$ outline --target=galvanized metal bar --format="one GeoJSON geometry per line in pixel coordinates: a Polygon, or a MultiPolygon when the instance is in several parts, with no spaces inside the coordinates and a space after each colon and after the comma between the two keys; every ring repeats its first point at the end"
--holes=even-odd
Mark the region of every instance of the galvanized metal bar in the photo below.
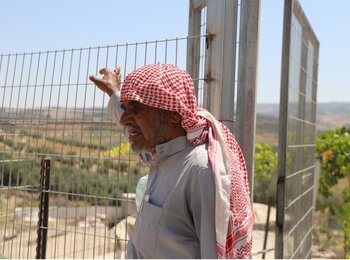
{"type": "MultiPolygon", "coordinates": [[[[74,51],[72,49],[70,52],[70,56],[69,69],[68,76],[67,91],[65,108],[64,115],[64,121],[62,133],[62,138],[61,155],[65,154],[64,153],[64,145],[65,135],[67,116],[67,111],[69,111],[68,105],[69,103],[69,92],[71,84],[72,71],[74,51]]],[[[67,256],[66,255],[67,235],[67,223],[68,211],[66,208],[66,214],[64,232],[64,236],[63,257],[67,256]]],[[[68,196],[66,196],[66,203],[68,200],[68,196]]],[[[62,166],[62,156],[61,158],[61,168],[62,166]]],[[[67,207],[68,207],[67,203],[66,206],[67,207]]]]}
{"type": "MultiPolygon", "coordinates": [[[[165,55],[164,59],[164,63],[167,64],[167,59],[168,45],[168,40],[166,40],[165,43],[165,53],[164,57],[165,55]]],[[[136,58],[137,54],[137,52],[135,55],[136,58]]]]}
{"type": "MultiPolygon", "coordinates": [[[[113,244],[114,248],[113,252],[114,258],[118,258],[118,255],[116,255],[120,252],[117,252],[118,244],[119,241],[118,240],[116,232],[114,233],[114,237],[113,244]]],[[[145,51],[144,58],[144,65],[146,64],[147,60],[147,49],[148,45],[146,40],[145,44],[145,48],[144,53],[145,51]]],[[[118,58],[118,47],[116,51],[115,63],[117,64],[118,58]]],[[[117,176],[117,184],[116,186],[118,191],[119,183],[119,173],[117,176]]],[[[118,214],[118,207],[115,207],[115,212],[114,210],[116,217],[118,214]]],[[[122,137],[120,132],[119,138],[118,139],[119,143],[121,143],[122,137]]],[[[125,69],[123,73],[123,78],[125,78],[126,74],[125,69]]],[[[118,157],[118,161],[120,162],[120,158],[121,156],[119,152],[118,157]]],[[[120,172],[120,164],[118,166],[118,172],[120,172]]],[[[116,201],[116,206],[118,203],[118,201],[116,201]]],[[[116,223],[115,224],[116,226],[116,223]]]]}
{"type": "MultiPolygon", "coordinates": [[[[79,94],[79,89],[80,75],[82,59],[82,49],[80,49],[79,54],[79,58],[77,72],[77,76],[76,83],[74,84],[76,87],[75,97],[74,106],[73,122],[74,122],[76,118],[77,102],[79,94]]],[[[76,237],[77,225],[75,225],[74,227],[73,246],[72,252],[73,250],[72,256],[73,260],[75,257],[76,241],[76,237]]],[[[78,202],[78,198],[76,195],[75,197],[75,219],[77,219],[78,202]]],[[[71,138],[71,143],[73,140],[74,135],[75,131],[75,125],[74,123],[72,127],[71,138]]],[[[80,169],[77,174],[81,174],[81,161],[80,159],[78,164],[80,169]]],[[[77,187],[81,186],[80,185],[80,177],[78,180],[77,187]]],[[[80,145],[80,150],[79,159],[81,155],[81,143],[80,145]]],[[[71,150],[72,152],[72,147],[71,150]]]]}
{"type": "MultiPolygon", "coordinates": [[[[106,183],[108,183],[110,175],[110,151],[112,147],[111,148],[112,134],[112,126],[110,126],[109,133],[109,140],[108,149],[109,153],[108,160],[107,166],[108,164],[108,169],[106,179],[106,183]]],[[[103,258],[105,258],[106,251],[107,231],[108,225],[105,225],[104,231],[103,250],[103,258]]],[[[105,66],[108,67],[108,63],[109,53],[110,48],[107,48],[106,60],[105,61],[105,66]]],[[[137,46],[138,46],[136,43],[135,48],[135,62],[136,64],[137,46]]],[[[106,200],[105,211],[105,216],[107,216],[107,206],[108,204],[106,200]]],[[[101,147],[101,143],[102,133],[100,133],[100,145],[101,147]]],[[[105,197],[107,197],[108,192],[109,191],[105,190],[105,197]]],[[[104,120],[101,120],[101,131],[102,129],[102,121],[104,120]]],[[[114,60],[113,63],[116,64],[116,60],[114,60]]],[[[108,159],[103,156],[104,160],[106,159],[108,159]]],[[[104,96],[103,98],[103,104],[104,102],[104,96]]],[[[115,65],[113,69],[116,67],[115,65]]],[[[103,108],[105,107],[103,106],[102,106],[103,108]]]]}
{"type": "Polygon", "coordinates": [[[137,62],[137,58],[138,44],[136,44],[135,47],[134,62],[134,67],[133,65],[134,70],[138,69],[136,67],[137,62]]]}
{"type": "MultiPolygon", "coordinates": [[[[192,79],[196,79],[199,77],[200,55],[200,38],[196,37],[188,38],[187,45],[187,58],[186,63],[187,61],[186,68],[187,72],[191,75],[192,79]]],[[[189,20],[188,35],[191,36],[200,35],[201,15],[201,6],[195,3],[197,1],[191,0],[189,2],[189,20]]],[[[195,93],[198,98],[198,82],[197,80],[192,83],[194,83],[195,93]]]]}
{"type": "MultiPolygon", "coordinates": [[[[99,132],[99,151],[98,156],[99,162],[101,162],[101,155],[102,139],[103,129],[104,115],[105,99],[105,95],[103,95],[102,100],[102,113],[99,126],[100,127],[99,132]]],[[[96,204],[95,209],[95,223],[94,236],[93,253],[93,257],[95,257],[96,239],[95,239],[97,235],[96,231],[97,209],[97,205],[99,204],[96,204]]],[[[109,50],[109,48],[106,49],[106,54],[104,60],[105,65],[108,66],[109,50]]],[[[96,185],[97,189],[99,188],[100,184],[97,177],[96,181],[96,185]]],[[[96,69],[100,67],[99,62],[99,58],[97,58],[96,67],[96,69]]],[[[135,52],[137,56],[137,50],[138,44],[136,44],[135,47],[135,52]]],[[[100,163],[99,165],[98,167],[100,167],[100,163]]]]}
{"type": "MultiPolygon", "coordinates": [[[[145,44],[145,48],[144,61],[144,65],[148,64],[147,63],[147,55],[148,47],[148,43],[146,40],[145,44]]],[[[124,79],[125,77],[125,73],[126,73],[124,69],[124,79]]]]}
{"type": "Polygon", "coordinates": [[[276,215],[276,223],[275,246],[275,259],[281,259],[283,258],[284,247],[283,237],[285,212],[284,210],[285,206],[285,179],[287,148],[287,132],[288,112],[289,90],[288,92],[289,76],[289,61],[290,53],[291,31],[291,23],[293,0],[285,0],[284,3],[283,36],[282,49],[281,84],[280,93],[279,122],[278,156],[277,188],[276,215]]]}
{"type": "MultiPolygon", "coordinates": [[[[197,95],[198,105],[203,108],[205,98],[206,98],[204,94],[207,93],[207,81],[208,83],[206,72],[206,59],[207,61],[206,53],[210,55],[210,52],[207,52],[207,48],[208,46],[207,44],[209,36],[206,35],[207,15],[207,7],[206,7],[202,9],[201,18],[201,23],[200,34],[206,36],[200,38],[199,71],[198,79],[197,77],[195,80],[198,84],[198,88],[197,95]]],[[[207,101],[206,99],[206,103],[208,103],[207,101]]]]}
{"type": "Polygon", "coordinates": [[[177,66],[178,51],[178,38],[176,38],[175,51],[175,64],[173,65],[177,66]]]}
{"type": "Polygon", "coordinates": [[[157,55],[158,41],[156,41],[155,44],[155,50],[154,53],[155,51],[154,63],[157,63],[157,55]]]}
{"type": "MultiPolygon", "coordinates": [[[[4,107],[7,85],[7,80],[9,71],[9,67],[10,57],[9,55],[7,61],[5,76],[4,81],[3,91],[3,95],[0,113],[0,120],[3,116],[2,115],[4,112],[4,107]]],[[[6,184],[4,178],[4,169],[5,165],[3,164],[2,164],[1,185],[2,186],[6,186],[6,184]]],[[[6,146],[4,144],[3,146],[2,157],[2,161],[6,160],[5,159],[6,150],[6,146]]],[[[6,234],[7,224],[8,217],[6,213],[5,219],[4,230],[4,234],[6,234]]],[[[1,57],[0,70],[0,74],[1,76],[2,68],[3,55],[1,57]]],[[[5,250],[5,243],[6,245],[5,241],[3,244],[2,251],[3,253],[5,250]]],[[[7,199],[6,206],[6,212],[8,208],[8,201],[7,199]]],[[[3,136],[5,137],[3,138],[7,138],[7,131],[3,136]]],[[[2,199],[2,193],[0,193],[0,199],[2,199]]]]}
{"type": "MultiPolygon", "coordinates": [[[[61,85],[63,81],[63,74],[64,76],[63,70],[65,66],[66,56],[66,50],[64,49],[62,53],[61,64],[60,68],[59,85],[58,92],[57,103],[55,111],[55,116],[54,120],[55,122],[54,131],[54,135],[53,137],[54,141],[52,144],[52,150],[55,150],[55,146],[57,142],[58,138],[58,128],[57,130],[58,123],[57,125],[61,96],[62,89],[61,85]]],[[[54,242],[54,258],[58,257],[57,254],[59,252],[58,248],[60,248],[60,241],[58,238],[58,228],[59,222],[60,221],[56,221],[55,244],[54,242]]],[[[62,177],[62,160],[61,158],[58,171],[59,171],[58,186],[59,187],[63,186],[62,185],[61,179],[62,177]]],[[[60,219],[58,215],[59,211],[57,209],[56,214],[56,220],[60,219]]],[[[56,173],[56,167],[53,167],[53,172],[56,173]]],[[[58,158],[55,158],[55,161],[58,161],[58,158]]]]}
{"type": "MultiPolygon", "coordinates": [[[[40,110],[39,114],[38,123],[37,130],[36,128],[37,133],[39,133],[41,124],[41,119],[43,107],[44,95],[44,93],[46,82],[47,69],[48,65],[49,54],[50,53],[46,52],[46,56],[44,68],[43,82],[42,85],[42,92],[40,104],[40,110]]],[[[39,137],[36,141],[36,143],[35,147],[39,146],[38,145],[39,137]]]]}
{"type": "MultiPolygon", "coordinates": [[[[3,57],[5,56],[2,54],[0,54],[0,78],[1,80],[2,71],[3,57]]],[[[3,88],[2,84],[1,86],[0,84],[0,88],[3,88]]]]}
{"type": "MultiPolygon", "coordinates": [[[[310,226],[306,234],[303,238],[302,237],[300,242],[299,240],[299,242],[296,249],[295,250],[292,256],[291,255],[291,259],[295,259],[298,252],[298,251],[303,244],[303,243],[307,240],[305,239],[309,237],[310,241],[312,239],[311,236],[312,236],[313,226],[310,226]]],[[[312,248],[310,246],[309,250],[305,256],[305,259],[311,258],[311,252],[312,248]]]]}
{"type": "MultiPolygon", "coordinates": [[[[141,42],[128,43],[122,44],[108,45],[110,47],[114,47],[118,46],[120,47],[124,47],[127,45],[132,46],[136,44],[142,44],[146,43],[153,44],[156,42],[161,43],[159,42],[164,42],[167,40],[165,39],[163,40],[157,40],[141,42]]],[[[94,50],[95,50],[98,48],[107,48],[107,45],[104,46],[91,47],[79,48],[72,48],[73,51],[77,51],[81,49],[85,51],[94,50]]],[[[27,55],[32,54],[37,54],[42,51],[39,51],[35,52],[28,52],[16,53],[19,55],[23,55],[23,54],[27,55]]],[[[182,40],[186,40],[188,38],[186,35],[185,37],[181,37],[168,39],[169,40],[176,41],[176,39],[182,40]]],[[[53,53],[58,52],[58,53],[63,52],[64,49],[59,49],[61,50],[50,50],[49,53],[53,53]]],[[[10,53],[12,54],[5,54],[7,55],[1,54],[0,55],[7,56],[12,56],[17,55],[14,53],[10,53]]],[[[204,6],[207,1],[208,0],[198,0],[199,1],[203,2],[203,4],[204,6]]],[[[194,0],[196,2],[197,0],[194,0]]]]}
{"type": "MultiPolygon", "coordinates": [[[[19,85],[22,85],[24,71],[25,57],[27,55],[21,55],[23,56],[22,61],[21,70],[19,80],[19,85]]],[[[20,102],[19,102],[21,94],[21,88],[19,88],[18,98],[17,100],[16,111],[16,115],[15,124],[21,124],[17,122],[17,118],[19,109],[20,102]]],[[[20,151],[18,151],[18,160],[19,162],[24,161],[26,161],[26,159],[22,159],[22,156],[20,151]]],[[[23,227],[23,217],[24,211],[22,211],[22,217],[20,227],[21,231],[23,227]]],[[[22,239],[22,233],[20,234],[19,245],[21,246],[19,246],[21,249],[22,239]]],[[[21,252],[21,250],[19,250],[18,254],[18,258],[20,258],[21,252]]],[[[20,141],[21,139],[21,144],[23,140],[23,136],[21,136],[20,141]]],[[[24,121],[23,119],[23,123],[24,125],[24,121]]],[[[24,183],[24,185],[22,184],[24,187],[25,185],[24,183]]],[[[24,198],[23,201],[24,203],[24,198]]],[[[23,105],[22,103],[21,105],[23,105]]]]}
{"type": "Polygon", "coordinates": [[[251,201],[253,197],[254,177],[254,164],[255,142],[256,120],[256,94],[257,90],[258,60],[259,32],[260,14],[260,0],[255,1],[241,1],[240,16],[239,60],[237,90],[237,115],[236,134],[237,140],[241,147],[246,161],[246,165],[248,173],[248,178],[251,195],[251,201]]]}
{"type": "Polygon", "coordinates": [[[51,82],[49,86],[50,86],[49,98],[48,102],[48,106],[47,111],[48,111],[47,118],[46,122],[47,124],[45,131],[44,147],[45,146],[46,148],[46,142],[48,135],[48,127],[50,118],[49,117],[49,112],[51,108],[52,102],[51,103],[52,97],[52,93],[54,85],[54,78],[56,65],[57,57],[57,52],[58,51],[54,52],[52,70],[51,82]]]}
{"type": "MultiPolygon", "coordinates": [[[[86,234],[87,224],[86,222],[87,220],[86,217],[84,221],[85,223],[84,228],[83,247],[83,251],[82,258],[85,258],[86,239],[86,234]]],[[[85,118],[86,101],[87,95],[87,90],[88,86],[87,77],[86,77],[85,86],[84,98],[83,115],[84,120],[85,118]]],[[[91,49],[89,48],[88,54],[88,58],[86,72],[86,76],[90,74],[89,73],[90,67],[91,53],[91,49]]],[[[87,214],[86,215],[87,210],[87,202],[85,197],[84,197],[85,211],[85,217],[87,214]]],[[[90,164],[91,154],[91,150],[89,150],[88,155],[88,161],[90,164]]],[[[84,129],[82,127],[81,136],[81,141],[82,143],[84,129]]]]}
{"type": "Polygon", "coordinates": [[[0,119],[2,116],[2,114],[4,110],[5,98],[6,94],[5,96],[6,91],[7,81],[9,72],[10,60],[10,55],[8,55],[6,70],[5,75],[3,90],[3,95],[1,109],[0,119]]]}
{"type": "MultiPolygon", "coordinates": [[[[31,72],[33,64],[33,53],[31,53],[30,56],[30,61],[28,73],[26,88],[26,92],[25,103],[24,109],[27,109],[28,96],[29,90],[29,86],[32,72],[31,74],[31,72]]],[[[32,211],[33,206],[33,202],[31,199],[30,204],[31,202],[30,215],[30,224],[32,221],[32,215],[33,209],[32,211]]],[[[28,240],[28,244],[30,243],[32,233],[30,229],[29,231],[28,240]]],[[[31,113],[29,124],[30,124],[29,129],[30,129],[29,132],[30,134],[31,132],[32,115],[31,113]]],[[[27,258],[31,258],[29,257],[30,253],[30,249],[28,246],[27,251],[27,258]]],[[[28,141],[28,146],[30,146],[30,143],[31,139],[29,136],[28,141]]],[[[23,118],[23,123],[25,122],[25,118],[23,118]]],[[[27,158],[29,158],[29,154],[27,154],[27,158]]],[[[33,164],[35,163],[33,160],[33,164]]],[[[28,109],[30,109],[29,106],[28,109]]],[[[34,174],[33,171],[32,174],[34,174]]]]}
{"type": "Polygon", "coordinates": [[[208,103],[204,102],[204,106],[218,119],[222,122],[233,132],[234,108],[235,67],[236,61],[237,3],[237,1],[228,1],[208,1],[207,10],[207,23],[206,27],[208,37],[207,42],[208,46],[206,56],[206,70],[205,74],[208,90],[207,94],[209,98],[204,98],[204,100],[208,100],[208,103]]]}
{"type": "MultiPolygon", "coordinates": [[[[15,73],[17,66],[18,55],[17,54],[13,57],[15,57],[13,71],[14,71],[10,87],[9,110],[8,108],[8,112],[9,111],[7,122],[8,121],[10,120],[11,108],[12,101],[15,76],[16,73],[15,73]]],[[[16,178],[14,177],[15,174],[11,169],[10,174],[9,180],[9,185],[13,184],[12,183],[12,179],[16,178]]],[[[10,251],[10,255],[9,255],[12,259],[13,245],[13,240],[10,241],[12,242],[7,244],[9,244],[10,251]]],[[[12,226],[12,231],[10,226],[9,228],[10,231],[13,235],[15,231],[15,221],[13,221],[12,226]]],[[[14,144],[15,136],[15,131],[12,132],[14,133],[9,135],[11,136],[12,134],[12,141],[14,144]]],[[[14,145],[12,145],[10,150],[9,153],[12,154],[14,150],[14,145]]],[[[17,188],[15,191],[15,202],[17,199],[17,188]]],[[[15,208],[13,214],[15,217],[15,208]]],[[[5,226],[5,231],[6,229],[6,224],[5,226]]],[[[7,132],[6,135],[7,136],[8,136],[7,132]]]]}

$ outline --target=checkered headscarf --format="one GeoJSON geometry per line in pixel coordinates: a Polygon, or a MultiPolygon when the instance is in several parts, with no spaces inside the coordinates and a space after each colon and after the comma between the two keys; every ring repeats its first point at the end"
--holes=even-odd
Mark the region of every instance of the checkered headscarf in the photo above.
{"type": "Polygon", "coordinates": [[[216,191],[215,208],[215,217],[217,248],[218,258],[248,258],[252,247],[252,231],[254,219],[254,215],[250,205],[249,188],[245,163],[242,152],[233,135],[225,126],[213,117],[207,110],[197,107],[192,78],[188,73],[172,65],[166,64],[151,64],[136,70],[126,77],[121,92],[121,100],[134,100],[146,105],[170,111],[177,111],[182,117],[181,126],[186,130],[189,141],[194,145],[208,141],[208,157],[212,168],[216,191]]]}

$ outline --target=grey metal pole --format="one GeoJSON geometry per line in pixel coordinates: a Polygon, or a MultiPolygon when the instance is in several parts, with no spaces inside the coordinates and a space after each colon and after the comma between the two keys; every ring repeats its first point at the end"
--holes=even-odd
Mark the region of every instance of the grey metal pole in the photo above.
{"type": "Polygon", "coordinates": [[[208,87],[207,92],[207,98],[208,102],[204,105],[212,114],[229,128],[233,133],[234,119],[234,101],[235,79],[236,51],[237,13],[237,0],[223,0],[221,1],[208,1],[207,6],[207,33],[209,36],[208,46],[206,56],[206,73],[208,87]]]}
{"type": "Polygon", "coordinates": [[[256,90],[257,86],[258,62],[259,27],[260,11],[260,0],[247,0],[241,1],[240,22],[239,53],[237,95],[237,114],[236,137],[245,157],[252,201],[253,195],[254,158],[255,146],[256,118],[256,90]]]}
{"type": "MultiPolygon", "coordinates": [[[[200,48],[200,38],[192,36],[200,36],[201,14],[201,8],[202,8],[201,4],[207,4],[205,3],[198,3],[196,1],[190,0],[189,3],[189,23],[188,32],[189,38],[187,44],[187,61],[186,68],[187,72],[191,75],[192,79],[198,79],[199,75],[200,48]]],[[[194,85],[197,98],[198,96],[198,80],[194,80],[194,85]]]]}
{"type": "Polygon", "coordinates": [[[285,203],[284,199],[285,183],[286,156],[287,154],[287,133],[288,111],[288,104],[289,96],[288,98],[289,70],[290,42],[291,38],[291,19],[293,0],[284,0],[284,12],[283,31],[282,54],[281,81],[280,103],[279,114],[279,130],[278,153],[278,161],[277,184],[276,219],[275,244],[275,258],[284,258],[283,250],[284,251],[283,237],[285,210],[284,212],[285,203]]]}
{"type": "Polygon", "coordinates": [[[49,204],[49,193],[48,193],[50,186],[50,169],[51,159],[42,159],[41,164],[40,180],[41,184],[40,189],[39,209],[38,218],[37,242],[36,253],[36,259],[46,259],[47,238],[48,228],[49,204]]]}

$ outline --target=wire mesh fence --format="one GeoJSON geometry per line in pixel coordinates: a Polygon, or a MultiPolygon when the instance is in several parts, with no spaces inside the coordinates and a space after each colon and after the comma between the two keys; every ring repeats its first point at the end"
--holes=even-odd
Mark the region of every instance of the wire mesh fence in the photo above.
{"type": "MultiPolygon", "coordinates": [[[[41,160],[48,157],[51,161],[50,174],[49,204],[46,258],[124,258],[126,242],[129,238],[136,210],[134,198],[135,187],[139,178],[147,173],[148,169],[130,149],[119,125],[112,122],[106,111],[108,98],[87,79],[90,74],[97,74],[99,69],[106,66],[112,68],[119,64],[122,69],[122,79],[131,71],[146,64],[159,62],[174,64],[185,69],[187,41],[189,37],[148,42],[76,49],[0,55],[0,215],[0,249],[7,258],[34,258],[36,252],[41,160]]],[[[193,36],[201,39],[206,36],[193,36]]],[[[193,79],[198,82],[204,79],[193,79]]]]}
{"type": "MultiPolygon", "coordinates": [[[[46,258],[124,258],[127,241],[130,237],[135,218],[135,187],[140,177],[148,173],[148,169],[130,149],[119,125],[112,122],[106,110],[108,97],[98,90],[88,79],[89,74],[97,74],[101,67],[113,68],[118,64],[122,69],[122,81],[130,71],[150,63],[170,63],[189,71],[194,81],[199,106],[207,108],[221,121],[242,132],[241,141],[250,133],[242,131],[242,121],[234,121],[239,113],[247,125],[254,124],[241,115],[250,104],[249,112],[255,103],[249,103],[244,95],[242,106],[237,105],[238,88],[243,89],[248,78],[238,81],[241,64],[249,56],[239,35],[249,19],[247,2],[238,1],[190,1],[190,36],[181,38],[74,49],[57,50],[7,54],[0,54],[0,252],[10,258],[35,258],[37,251],[37,235],[43,230],[46,236],[45,249],[46,258]],[[50,185],[48,190],[42,188],[41,163],[43,158],[50,160],[50,185]],[[42,215],[38,207],[44,195],[48,197],[49,207],[46,226],[41,220],[42,215]]],[[[316,95],[313,91],[317,85],[315,79],[309,75],[309,65],[305,64],[303,70],[307,83],[302,91],[291,92],[290,112],[295,108],[292,98],[304,99],[303,116],[288,116],[296,128],[306,130],[305,135],[311,138],[307,143],[288,143],[288,151],[299,150],[298,157],[287,157],[291,165],[307,165],[302,169],[290,169],[285,178],[293,184],[304,184],[305,190],[288,190],[280,198],[292,199],[288,205],[279,206],[282,210],[289,206],[289,211],[310,205],[312,198],[312,182],[309,172],[313,171],[312,160],[316,95]]],[[[300,219],[290,214],[292,219],[287,219],[288,232],[275,239],[286,245],[284,257],[309,256],[309,246],[311,235],[312,207],[300,219]],[[307,254],[297,253],[306,250],[307,254]]],[[[253,164],[253,145],[247,143],[246,160],[253,164]]],[[[262,254],[275,250],[264,246],[263,250],[252,255],[262,254]]],[[[303,44],[305,51],[311,48],[303,44]]]]}
{"type": "Polygon", "coordinates": [[[285,20],[283,70],[281,84],[279,148],[279,168],[277,190],[277,209],[276,258],[310,258],[311,256],[314,203],[317,192],[316,185],[316,168],[314,155],[315,151],[316,133],[317,78],[318,72],[318,61],[319,43],[298,1],[290,1],[285,7],[285,20]]]}

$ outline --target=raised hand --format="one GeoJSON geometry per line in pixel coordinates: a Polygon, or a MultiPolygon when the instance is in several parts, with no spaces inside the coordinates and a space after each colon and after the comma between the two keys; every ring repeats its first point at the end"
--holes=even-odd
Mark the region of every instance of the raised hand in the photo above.
{"type": "Polygon", "coordinates": [[[89,78],[99,89],[106,93],[110,96],[115,92],[120,90],[121,81],[120,68],[118,65],[113,71],[107,68],[107,67],[100,69],[99,73],[104,77],[100,78],[94,75],[90,75],[89,78]]]}

